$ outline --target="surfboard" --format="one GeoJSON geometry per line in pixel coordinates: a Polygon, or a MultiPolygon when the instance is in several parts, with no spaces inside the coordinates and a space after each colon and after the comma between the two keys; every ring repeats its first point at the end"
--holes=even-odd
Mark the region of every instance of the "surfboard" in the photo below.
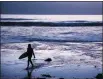
{"type": "Polygon", "coordinates": [[[19,59],[23,59],[23,58],[27,57],[27,52],[23,53],[22,55],[20,55],[19,59]]]}

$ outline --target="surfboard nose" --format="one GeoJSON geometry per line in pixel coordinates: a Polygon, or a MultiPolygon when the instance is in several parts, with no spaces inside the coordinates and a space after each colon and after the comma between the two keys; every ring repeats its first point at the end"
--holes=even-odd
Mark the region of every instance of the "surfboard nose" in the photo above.
{"type": "Polygon", "coordinates": [[[20,55],[19,59],[22,59],[28,56],[27,53],[28,52],[25,52],[21,55],[20,55]]]}

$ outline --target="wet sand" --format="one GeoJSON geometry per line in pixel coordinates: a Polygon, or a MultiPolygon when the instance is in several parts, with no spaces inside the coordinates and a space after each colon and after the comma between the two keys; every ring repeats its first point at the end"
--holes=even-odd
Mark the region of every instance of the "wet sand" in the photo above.
{"type": "Polygon", "coordinates": [[[27,45],[29,43],[15,43],[5,44],[1,44],[1,78],[4,79],[30,79],[28,78],[37,79],[41,78],[48,79],[58,79],[62,78],[67,79],[87,79],[85,78],[91,79],[95,79],[95,77],[97,74],[102,72],[102,43],[95,42],[85,43],[74,43],[68,42],[64,43],[52,42],[39,42],[36,41],[32,42],[28,42],[31,43],[33,48],[34,48],[35,56],[36,54],[36,59],[32,59],[33,62],[35,66],[35,68],[28,70],[25,69],[27,65],[27,58],[26,58],[19,60],[18,57],[23,53],[26,51],[27,45]],[[51,62],[47,62],[43,61],[47,58],[51,58],[52,60],[51,62]]]}

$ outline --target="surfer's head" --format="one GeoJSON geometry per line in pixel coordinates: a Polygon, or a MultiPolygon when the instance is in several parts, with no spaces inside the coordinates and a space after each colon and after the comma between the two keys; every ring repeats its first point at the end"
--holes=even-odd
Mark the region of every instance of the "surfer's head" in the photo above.
{"type": "Polygon", "coordinates": [[[28,48],[31,48],[31,44],[28,44],[28,48]]]}

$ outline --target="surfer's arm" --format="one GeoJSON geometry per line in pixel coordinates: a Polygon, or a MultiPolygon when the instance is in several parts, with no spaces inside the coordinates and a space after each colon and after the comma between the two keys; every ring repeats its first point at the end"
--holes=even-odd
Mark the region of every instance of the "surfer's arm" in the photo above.
{"type": "Polygon", "coordinates": [[[35,57],[34,51],[33,50],[34,59],[35,57]]]}

